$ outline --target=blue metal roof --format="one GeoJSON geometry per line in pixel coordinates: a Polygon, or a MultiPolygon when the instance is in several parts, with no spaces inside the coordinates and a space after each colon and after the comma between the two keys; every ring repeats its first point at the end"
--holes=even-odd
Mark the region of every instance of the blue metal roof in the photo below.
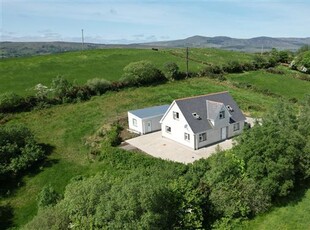
{"type": "Polygon", "coordinates": [[[129,111],[129,112],[138,117],[142,119],[145,118],[157,116],[162,115],[166,114],[165,113],[168,109],[170,105],[160,105],[162,106],[157,106],[151,107],[135,110],[129,111]]]}

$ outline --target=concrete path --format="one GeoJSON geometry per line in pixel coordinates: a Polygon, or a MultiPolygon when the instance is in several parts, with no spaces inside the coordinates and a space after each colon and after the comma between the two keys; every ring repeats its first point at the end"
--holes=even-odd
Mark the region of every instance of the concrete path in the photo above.
{"type": "Polygon", "coordinates": [[[161,131],[156,132],[149,134],[140,136],[132,139],[126,140],[126,142],[148,154],[158,158],[164,159],[187,164],[187,163],[191,163],[201,158],[206,158],[216,152],[216,147],[219,146],[221,150],[225,150],[229,149],[233,146],[232,139],[227,140],[211,146],[202,148],[198,150],[193,150],[190,148],[174,141],[161,136],[161,131]]]}

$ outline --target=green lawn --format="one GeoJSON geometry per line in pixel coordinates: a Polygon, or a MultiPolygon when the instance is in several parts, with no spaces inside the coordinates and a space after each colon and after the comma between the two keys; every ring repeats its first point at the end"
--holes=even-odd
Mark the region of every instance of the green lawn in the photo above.
{"type": "Polygon", "coordinates": [[[28,222],[36,213],[36,197],[41,188],[47,183],[51,183],[57,191],[63,192],[65,187],[73,176],[80,175],[91,175],[101,171],[118,170],[114,169],[109,169],[107,164],[89,159],[88,150],[84,145],[86,138],[94,134],[99,128],[120,118],[125,117],[128,110],[140,108],[153,105],[158,105],[172,103],[172,99],[227,90],[231,93],[243,110],[256,114],[260,114],[264,111],[272,106],[276,101],[275,99],[253,92],[242,89],[231,88],[227,85],[204,78],[196,78],[177,82],[168,83],[163,85],[137,88],[131,88],[118,92],[111,92],[99,97],[94,97],[89,101],[81,103],[60,105],[47,109],[18,114],[12,119],[11,123],[24,123],[33,131],[38,140],[55,148],[53,152],[49,157],[52,163],[45,167],[37,174],[29,175],[23,178],[24,185],[18,189],[10,196],[1,201],[2,204],[10,203],[14,209],[14,225],[20,226],[28,222]]]}
{"type": "Polygon", "coordinates": [[[245,222],[238,228],[246,230],[256,229],[263,230],[292,230],[290,229],[299,230],[310,230],[310,222],[309,218],[310,212],[310,188],[305,194],[299,201],[290,203],[285,206],[281,207],[274,208],[269,212],[261,216],[257,217],[253,220],[245,222]]]}
{"type": "Polygon", "coordinates": [[[282,75],[278,74],[272,74],[262,70],[259,71],[247,72],[240,74],[231,74],[227,75],[227,78],[232,81],[243,83],[248,83],[262,90],[268,90],[271,92],[289,99],[293,98],[300,99],[304,98],[305,94],[310,94],[310,82],[298,79],[293,77],[294,71],[289,71],[282,75]]]}

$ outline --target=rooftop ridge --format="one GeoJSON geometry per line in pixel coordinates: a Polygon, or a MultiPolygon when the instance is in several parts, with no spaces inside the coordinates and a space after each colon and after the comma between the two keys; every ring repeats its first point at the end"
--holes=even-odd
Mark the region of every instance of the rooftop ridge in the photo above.
{"type": "Polygon", "coordinates": [[[175,99],[175,101],[179,101],[186,100],[190,99],[197,98],[205,96],[214,95],[226,93],[230,93],[227,91],[221,91],[223,92],[219,92],[207,94],[200,95],[188,97],[177,99],[175,99]]]}

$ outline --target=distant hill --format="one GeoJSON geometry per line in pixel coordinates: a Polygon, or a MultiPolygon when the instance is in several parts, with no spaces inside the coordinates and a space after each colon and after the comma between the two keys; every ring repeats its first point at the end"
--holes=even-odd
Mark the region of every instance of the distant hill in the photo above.
{"type": "Polygon", "coordinates": [[[162,47],[211,47],[223,49],[234,50],[248,52],[261,52],[261,50],[267,51],[273,48],[280,50],[288,50],[295,51],[304,45],[310,45],[310,37],[306,38],[282,38],[262,37],[258,37],[247,39],[240,39],[227,37],[223,36],[211,37],[198,36],[194,36],[185,39],[169,41],[155,42],[140,44],[141,46],[162,47]]]}
{"type": "Polygon", "coordinates": [[[261,52],[261,50],[267,51],[273,48],[280,50],[288,50],[295,51],[305,44],[310,45],[310,37],[306,38],[283,38],[259,37],[248,39],[240,39],[221,36],[214,37],[194,36],[185,39],[144,43],[131,44],[127,45],[119,44],[103,44],[85,43],[83,48],[82,43],[68,42],[0,42],[0,58],[40,55],[58,53],[69,51],[76,51],[84,49],[120,48],[147,48],[158,47],[162,48],[191,47],[203,48],[207,47],[248,52],[261,52]]]}

